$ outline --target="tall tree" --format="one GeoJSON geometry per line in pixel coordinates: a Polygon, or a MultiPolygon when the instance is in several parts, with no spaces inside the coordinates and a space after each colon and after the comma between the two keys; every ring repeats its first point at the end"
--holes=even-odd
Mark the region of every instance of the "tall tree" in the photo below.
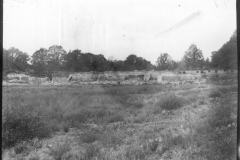
{"type": "Polygon", "coordinates": [[[5,70],[6,69],[10,71],[25,71],[30,66],[28,62],[30,59],[28,54],[19,50],[19,49],[12,47],[7,50],[2,50],[4,51],[3,55],[5,57],[3,57],[5,62],[4,63],[5,70]]]}
{"type": "Polygon", "coordinates": [[[48,69],[51,71],[58,71],[63,69],[65,65],[66,62],[64,57],[65,57],[67,53],[62,47],[63,46],[54,45],[50,47],[49,48],[47,52],[48,58],[48,69]]]}
{"type": "Polygon", "coordinates": [[[8,50],[4,49],[3,50],[3,70],[4,74],[8,74],[7,73],[12,71],[12,67],[10,61],[9,53],[8,50]]]}
{"type": "Polygon", "coordinates": [[[171,69],[172,67],[173,61],[170,55],[166,53],[161,53],[156,62],[156,66],[158,70],[162,70],[171,69]]]}
{"type": "Polygon", "coordinates": [[[124,69],[124,61],[118,60],[119,61],[115,60],[114,61],[110,61],[110,64],[111,70],[116,71],[124,71],[125,67],[124,69]]]}
{"type": "Polygon", "coordinates": [[[47,49],[43,48],[41,48],[35,52],[32,56],[32,61],[31,59],[32,66],[34,70],[35,73],[37,74],[41,74],[46,71],[47,71],[48,67],[48,60],[47,49]]]}
{"type": "Polygon", "coordinates": [[[229,40],[229,41],[224,44],[216,53],[215,51],[213,55],[212,53],[212,65],[214,68],[225,69],[237,69],[237,54],[238,56],[237,47],[237,34],[236,29],[233,34],[229,40]]]}
{"type": "Polygon", "coordinates": [[[189,69],[202,68],[202,65],[201,65],[204,60],[204,58],[201,50],[197,48],[198,47],[194,44],[191,44],[189,48],[185,53],[184,58],[185,64],[188,70],[189,69]]]}
{"type": "Polygon", "coordinates": [[[64,58],[66,63],[65,64],[65,69],[69,71],[74,71],[76,72],[81,71],[82,65],[80,59],[82,58],[83,54],[82,52],[81,54],[81,50],[75,49],[77,50],[69,51],[69,52],[64,58]]]}
{"type": "Polygon", "coordinates": [[[110,70],[110,64],[102,54],[97,55],[95,56],[95,60],[96,70],[99,71],[105,71],[110,70]]]}
{"type": "Polygon", "coordinates": [[[136,65],[138,57],[136,55],[132,54],[128,56],[124,62],[125,71],[126,70],[131,71],[136,70],[136,65]]]}
{"type": "Polygon", "coordinates": [[[209,58],[205,58],[207,59],[204,61],[204,66],[206,69],[210,68],[210,62],[209,58]]]}

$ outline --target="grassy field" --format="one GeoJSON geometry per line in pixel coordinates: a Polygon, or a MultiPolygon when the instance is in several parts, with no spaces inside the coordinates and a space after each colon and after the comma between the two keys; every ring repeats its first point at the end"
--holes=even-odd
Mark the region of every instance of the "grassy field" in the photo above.
{"type": "Polygon", "coordinates": [[[2,155],[3,159],[13,158],[14,159],[37,159],[92,160],[158,160],[163,159],[190,160],[194,159],[209,160],[214,160],[218,159],[222,160],[235,159],[236,151],[236,129],[237,107],[237,83],[227,82],[220,84],[218,79],[213,81],[209,81],[205,84],[155,85],[127,86],[97,86],[99,85],[88,86],[15,86],[3,88],[2,128],[2,155]]]}

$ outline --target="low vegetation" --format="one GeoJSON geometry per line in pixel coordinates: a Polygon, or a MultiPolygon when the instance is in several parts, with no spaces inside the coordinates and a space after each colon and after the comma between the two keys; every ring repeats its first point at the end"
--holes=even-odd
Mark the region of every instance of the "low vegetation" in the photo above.
{"type": "Polygon", "coordinates": [[[77,86],[72,87],[68,86],[37,87],[8,87],[3,88],[2,131],[2,138],[3,156],[18,159],[40,159],[44,156],[52,157],[54,159],[80,159],[84,160],[91,159],[105,160],[116,159],[122,160],[129,159],[212,159],[234,159],[236,137],[236,125],[237,85],[230,83],[227,85],[216,85],[212,86],[206,85],[197,86],[193,84],[169,85],[118,86],[77,86]]]}

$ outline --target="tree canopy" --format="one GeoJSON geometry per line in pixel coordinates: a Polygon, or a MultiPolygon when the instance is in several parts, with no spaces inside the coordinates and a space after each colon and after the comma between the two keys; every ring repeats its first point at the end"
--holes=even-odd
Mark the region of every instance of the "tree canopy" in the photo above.
{"type": "Polygon", "coordinates": [[[198,47],[194,44],[191,44],[189,48],[185,53],[184,58],[185,64],[187,69],[192,69],[201,68],[202,70],[204,59],[204,58],[201,50],[197,48],[198,47]]]}
{"type": "Polygon", "coordinates": [[[237,69],[237,58],[238,54],[237,49],[237,34],[236,29],[233,34],[229,40],[229,41],[224,44],[218,51],[212,52],[212,66],[213,68],[224,69],[237,69]]]}
{"type": "Polygon", "coordinates": [[[23,71],[25,71],[30,66],[28,62],[30,59],[28,54],[19,50],[19,49],[12,47],[7,50],[3,49],[3,70],[6,72],[23,71]]]}
{"type": "Polygon", "coordinates": [[[156,68],[159,70],[170,70],[174,68],[174,61],[173,61],[171,56],[167,53],[161,53],[156,62],[156,68]]]}
{"type": "Polygon", "coordinates": [[[177,69],[181,70],[190,69],[206,69],[210,68],[225,69],[237,69],[237,34],[236,29],[229,40],[217,51],[213,51],[212,54],[211,60],[208,58],[204,59],[203,55],[202,50],[198,48],[195,44],[191,44],[183,57],[181,61],[177,62],[173,60],[171,56],[167,53],[161,53],[157,59],[155,65],[151,64],[151,62],[141,57],[139,57],[134,54],[127,56],[125,60],[107,60],[102,54],[82,53],[82,51],[78,49],[71,51],[71,50],[67,53],[62,46],[56,45],[51,46],[47,49],[41,48],[33,53],[31,57],[26,53],[19,50],[19,49],[12,47],[8,49],[3,49],[3,69],[4,73],[16,72],[18,71],[22,72],[31,71],[36,74],[43,74],[47,73],[50,74],[54,72],[61,71],[79,72],[98,71],[100,72],[105,71],[119,71],[150,70],[154,69],[159,70],[172,70],[177,69]]]}

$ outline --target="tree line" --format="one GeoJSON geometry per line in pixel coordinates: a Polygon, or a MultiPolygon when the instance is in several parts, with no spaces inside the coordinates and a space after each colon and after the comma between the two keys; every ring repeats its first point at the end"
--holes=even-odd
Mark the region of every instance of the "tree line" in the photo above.
{"type": "Polygon", "coordinates": [[[211,60],[208,58],[205,59],[201,50],[195,44],[191,44],[180,61],[174,61],[171,56],[167,53],[161,53],[157,59],[155,65],[145,59],[137,56],[133,54],[129,55],[125,60],[108,60],[101,54],[96,55],[91,53],[82,53],[80,49],[71,50],[67,53],[62,46],[54,45],[48,48],[49,49],[41,48],[34,52],[32,56],[29,56],[27,53],[23,52],[16,48],[12,47],[8,49],[3,49],[3,70],[4,74],[15,72],[25,72],[35,74],[43,74],[56,72],[61,71],[77,72],[100,71],[98,72],[107,71],[123,71],[146,70],[177,70],[210,69],[237,69],[237,40],[236,38],[237,34],[235,30],[234,33],[231,37],[230,40],[226,43],[217,51],[212,52],[211,60]]]}

